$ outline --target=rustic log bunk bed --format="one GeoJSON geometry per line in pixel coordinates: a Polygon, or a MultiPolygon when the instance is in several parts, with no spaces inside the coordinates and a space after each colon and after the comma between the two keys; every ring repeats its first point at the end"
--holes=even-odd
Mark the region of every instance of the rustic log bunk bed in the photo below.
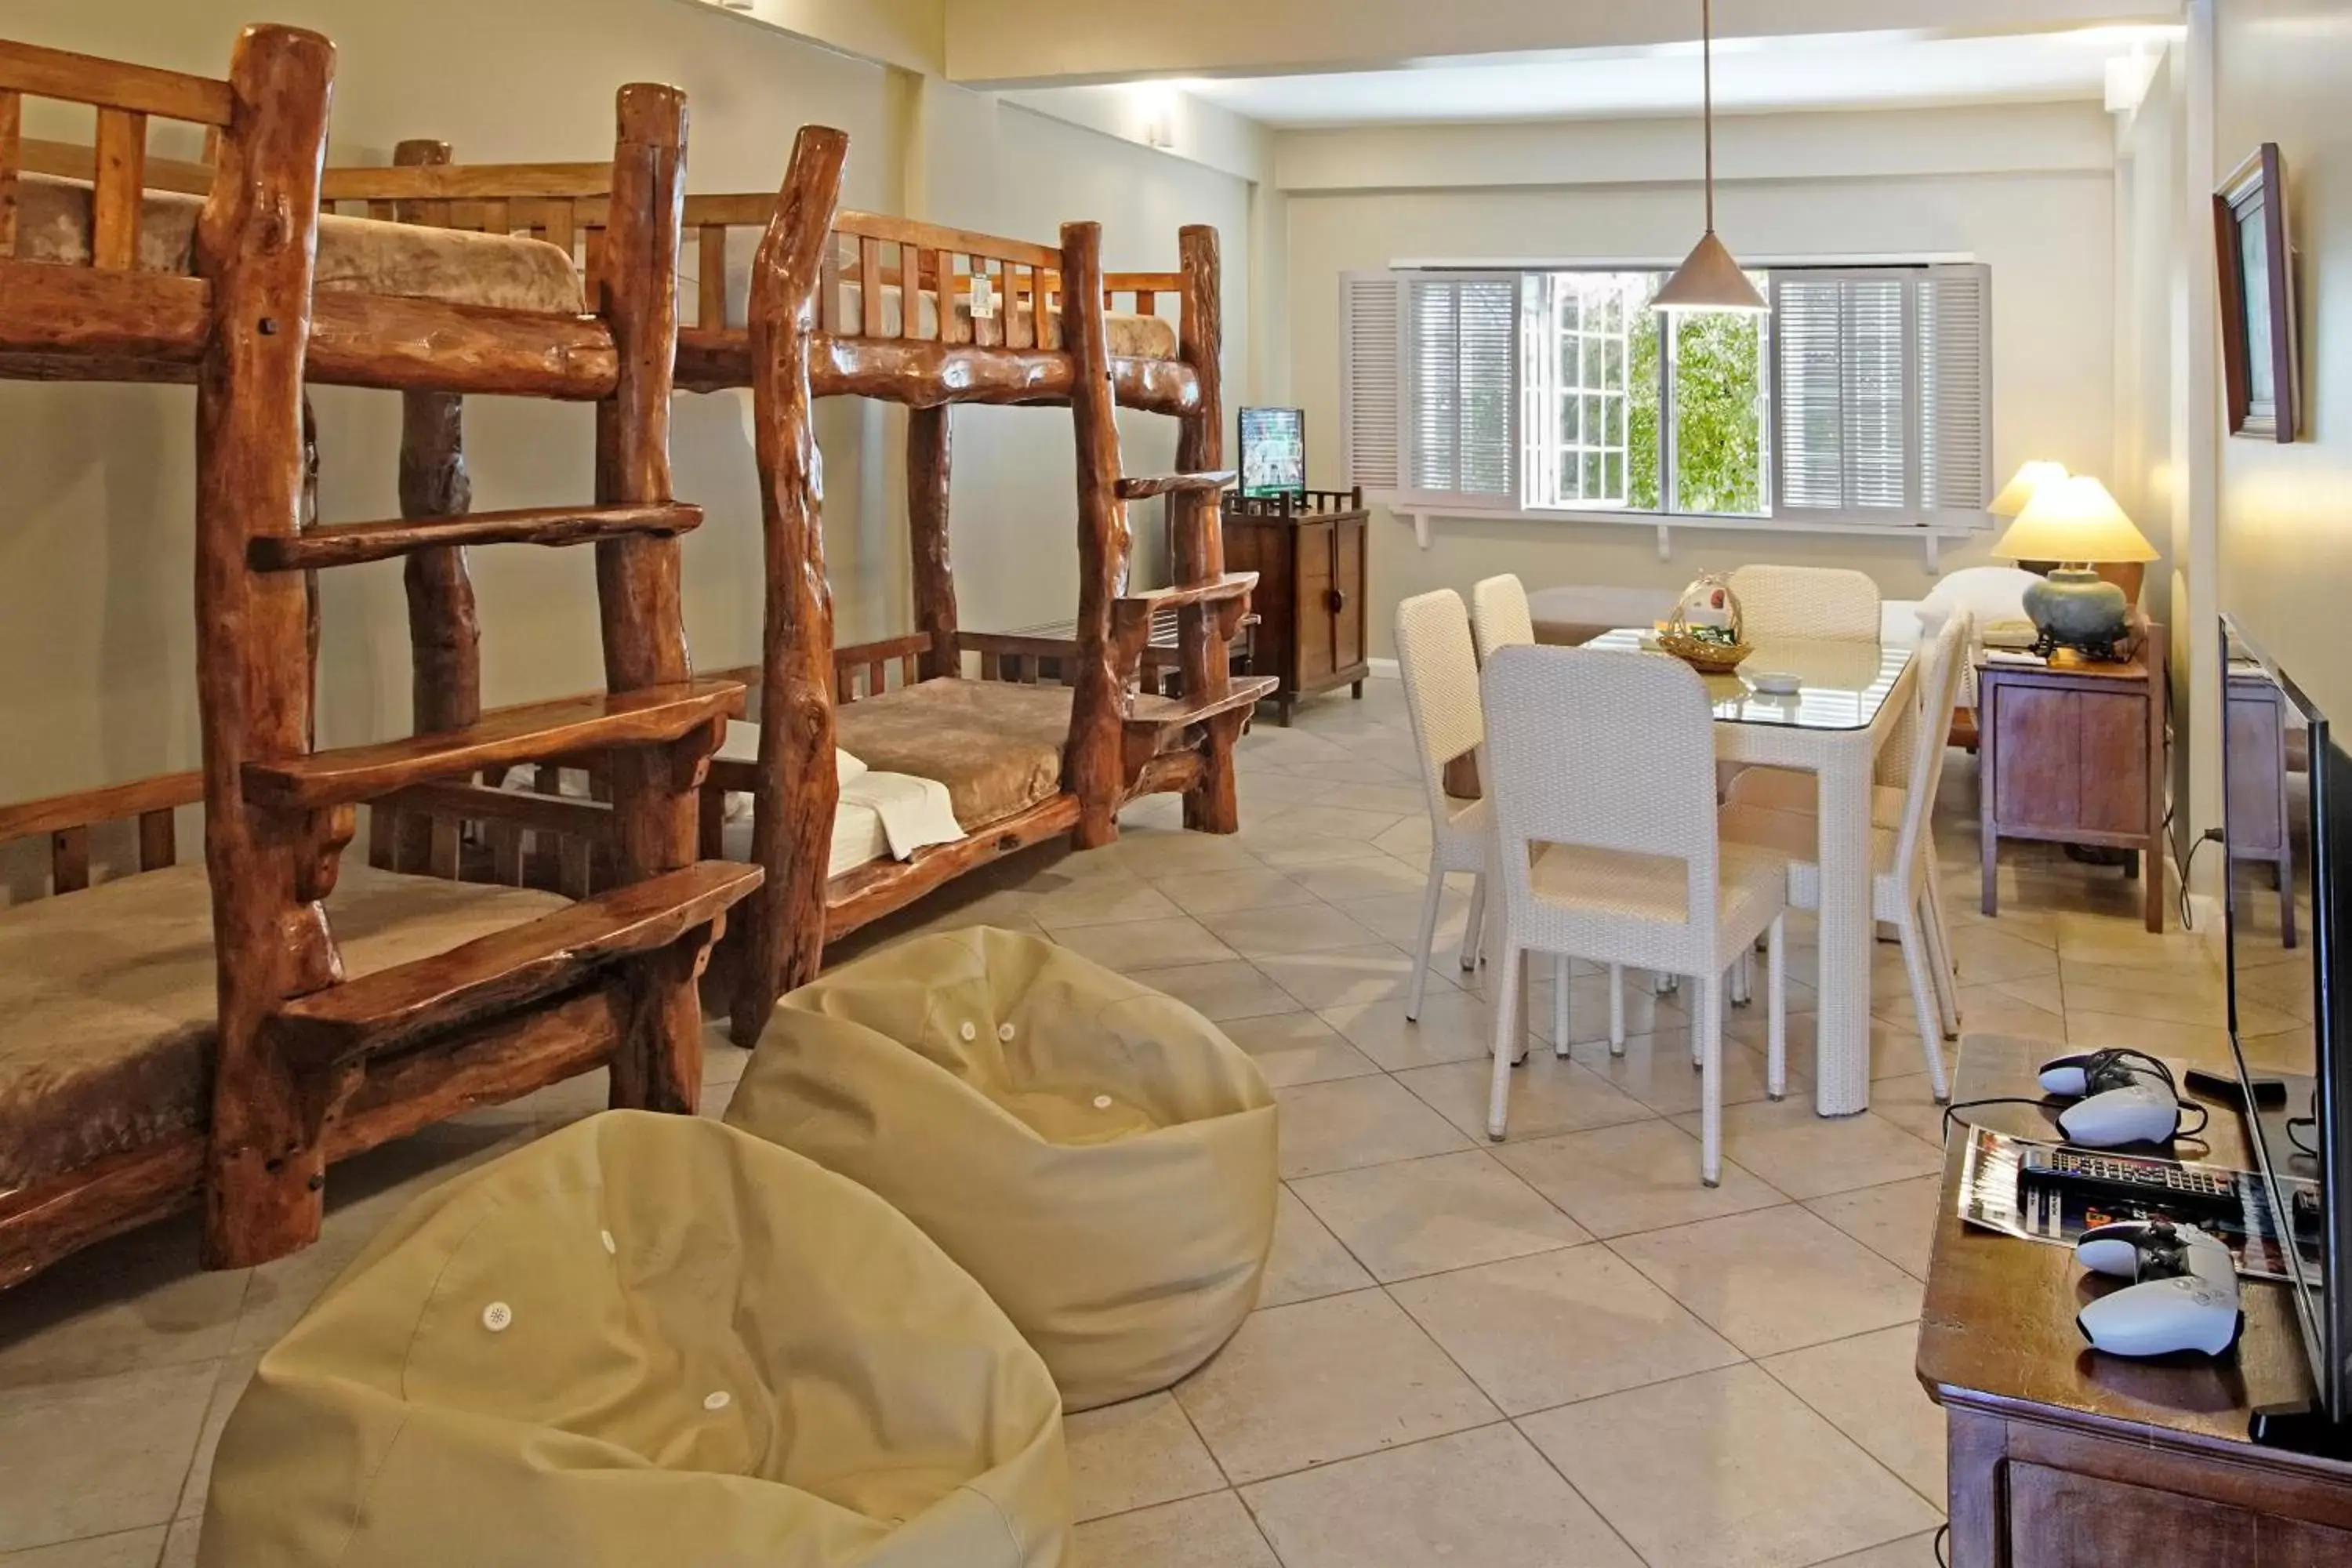
{"type": "Polygon", "coordinates": [[[695,791],[742,688],[689,676],[677,596],[677,535],[699,516],[671,498],[667,451],[684,103],[674,89],[623,89],[604,275],[594,311],[583,311],[569,265],[499,237],[449,237],[320,217],[318,194],[334,52],[317,34],[268,26],[243,33],[220,81],[0,41],[0,376],[194,383],[196,647],[203,769],[0,808],[0,840],[48,839],[52,892],[0,912],[0,1287],[17,1282],[83,1245],[202,1200],[204,1263],[250,1266],[316,1238],[327,1164],[463,1110],[609,1065],[615,1104],[691,1111],[699,1092],[698,973],[728,910],[761,879],[757,867],[695,861],[695,791]],[[386,743],[322,751],[312,744],[317,571],[467,542],[572,542],[596,541],[607,690],[478,715],[473,722],[386,743]],[[304,375],[365,387],[533,395],[597,405],[596,505],[312,528],[305,511],[304,375]],[[594,751],[607,758],[620,887],[587,902],[340,866],[362,803],[528,759],[594,751]],[[25,99],[95,107],[99,135],[80,185],[23,168],[25,99]],[[194,204],[146,187],[150,118],[206,127],[217,165],[194,204]],[[136,872],[93,879],[93,827],[136,818],[136,872]],[[176,866],[174,812],[202,804],[205,866],[176,866]]]}
{"type": "MultiPolygon", "coordinates": [[[[1228,652],[1255,574],[1224,573],[1216,512],[1223,437],[1218,241],[1212,227],[1182,230],[1180,272],[1103,274],[1096,226],[1071,225],[1056,248],[836,208],[844,139],[814,127],[801,133],[782,195],[687,196],[683,222],[697,237],[696,323],[679,331],[677,384],[699,391],[752,387],[768,542],[768,608],[763,664],[723,673],[757,681],[770,724],[744,731],[710,769],[700,823],[704,853],[720,853],[726,794],[754,799],[751,857],[771,873],[729,943],[734,1037],[755,1039],[775,995],[816,975],[824,945],[984,862],[1066,832],[1086,847],[1114,838],[1118,805],[1141,792],[1181,791],[1190,827],[1235,830],[1231,746],[1267,681],[1233,674],[1228,652]],[[1068,637],[977,632],[960,626],[949,540],[950,408],[958,402],[1067,404],[1080,445],[1081,605],[1068,637]],[[809,403],[834,395],[906,403],[915,633],[867,644],[835,647],[824,574],[809,403]],[[835,752],[854,756],[876,779],[942,784],[962,837],[893,860],[864,800],[843,801],[835,752]],[[1119,404],[1179,418],[1181,475],[1131,479],[1120,472],[1114,410],[1119,404]],[[1128,593],[1130,500],[1167,497],[1177,584],[1157,592],[1128,593]],[[747,288],[730,287],[729,230],[765,229],[747,288]],[[1178,667],[1175,696],[1135,689],[1139,673],[1163,660],[1178,667]],[[1149,652],[1156,632],[1172,631],[1172,658],[1149,652]],[[1157,314],[1164,297],[1181,301],[1176,323],[1157,314]],[[1037,688],[1040,669],[1055,673],[1067,689],[1037,688]]],[[[330,170],[329,189],[389,216],[583,244],[593,273],[604,216],[600,164],[450,165],[443,143],[403,143],[392,170],[330,170]]],[[[531,841],[555,849],[532,858],[491,830],[480,836],[499,880],[593,877],[593,864],[552,819],[531,841]]],[[[445,496],[463,485],[455,405],[446,417],[410,420],[402,472],[445,496]]],[[[425,641],[471,642],[461,562],[439,584],[410,583],[422,683],[425,641]]],[[[446,817],[427,830],[446,875],[460,847],[446,817]]],[[[472,677],[459,658],[441,667],[460,711],[472,677]]]]}

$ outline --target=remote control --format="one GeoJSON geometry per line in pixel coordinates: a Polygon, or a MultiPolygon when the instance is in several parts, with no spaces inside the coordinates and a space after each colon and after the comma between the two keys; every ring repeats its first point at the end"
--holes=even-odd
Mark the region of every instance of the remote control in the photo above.
{"type": "Polygon", "coordinates": [[[2030,1146],[2022,1150],[2020,1182],[2074,1191],[2116,1205],[2159,1207],[2236,1215],[2243,1207],[2236,1180],[2188,1165],[2122,1160],[2085,1151],[2030,1146]]]}

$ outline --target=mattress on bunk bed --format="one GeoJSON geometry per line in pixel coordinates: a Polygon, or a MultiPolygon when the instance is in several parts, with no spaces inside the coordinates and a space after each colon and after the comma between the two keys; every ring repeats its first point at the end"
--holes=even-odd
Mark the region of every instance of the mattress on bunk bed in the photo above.
{"type": "MultiPolygon", "coordinates": [[[[216,996],[209,883],[202,866],[184,865],[135,874],[0,910],[0,1190],[28,1184],[205,1124],[209,1118],[216,996]]],[[[569,900],[547,892],[394,874],[347,858],[328,908],[349,978],[424,957],[567,907],[569,900]]]]}
{"type": "Polygon", "coordinates": [[[947,786],[954,816],[971,833],[1054,798],[1061,792],[1063,758],[1071,713],[1071,692],[1066,688],[940,677],[838,707],[835,716],[837,743],[876,770],[934,779],[947,786]]]}
{"type": "MultiPolygon", "coordinates": [[[[580,274],[566,251],[531,237],[481,234],[322,214],[319,228],[315,285],[318,289],[430,299],[450,303],[552,313],[578,313],[585,309],[580,274]]],[[[91,258],[92,187],[85,182],[26,174],[19,176],[17,258],[26,260],[86,266],[91,258]]],[[[141,270],[187,275],[194,272],[195,228],[204,198],[173,192],[148,191],[142,200],[136,266],[141,270]]]]}
{"type": "MultiPolygon", "coordinates": [[[[1178,324],[1155,315],[1108,311],[1106,324],[1109,356],[1118,359],[1172,361],[1179,357],[1178,324]]],[[[863,335],[863,299],[861,284],[846,278],[841,284],[838,314],[826,316],[826,329],[843,336],[863,335]]],[[[901,289],[896,285],[882,285],[882,337],[898,338],[905,331],[901,289]]],[[[918,289],[918,320],[914,334],[919,340],[939,338],[937,292],[931,289],[918,289]]],[[[1049,296],[1045,348],[1052,352],[1061,347],[1060,320],[1055,297],[1049,296]]],[[[971,337],[970,295],[959,290],[954,311],[967,342],[971,337]]],[[[1000,324],[1005,302],[999,294],[1000,324]]]]}

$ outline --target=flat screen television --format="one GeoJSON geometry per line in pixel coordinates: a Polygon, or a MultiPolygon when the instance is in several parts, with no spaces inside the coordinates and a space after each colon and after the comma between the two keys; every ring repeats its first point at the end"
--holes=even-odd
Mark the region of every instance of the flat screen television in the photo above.
{"type": "Polygon", "coordinates": [[[1267,498],[1300,494],[1306,489],[1303,409],[1295,407],[1245,407],[1239,410],[1240,492],[1244,498],[1267,498]]]}
{"type": "MultiPolygon", "coordinates": [[[[2326,715],[2235,622],[2224,616],[2225,695],[2222,849],[2226,866],[2230,1028],[2254,1142],[2279,1234],[2294,1237],[2298,1277],[2292,1292],[2318,1397],[2317,1423],[2333,1449],[2352,1436],[2352,759],[2326,715]]],[[[2289,1432],[2313,1424],[2287,1419],[2280,1425],[2289,1432]]]]}

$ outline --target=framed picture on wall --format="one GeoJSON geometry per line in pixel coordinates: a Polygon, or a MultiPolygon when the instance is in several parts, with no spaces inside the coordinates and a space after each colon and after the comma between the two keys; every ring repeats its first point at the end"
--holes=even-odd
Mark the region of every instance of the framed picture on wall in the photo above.
{"type": "Polygon", "coordinates": [[[2297,315],[2282,163],[2278,144],[2266,142],[2221,185],[2214,197],[2229,434],[2288,443],[2295,440],[2301,411],[2297,315]]]}

